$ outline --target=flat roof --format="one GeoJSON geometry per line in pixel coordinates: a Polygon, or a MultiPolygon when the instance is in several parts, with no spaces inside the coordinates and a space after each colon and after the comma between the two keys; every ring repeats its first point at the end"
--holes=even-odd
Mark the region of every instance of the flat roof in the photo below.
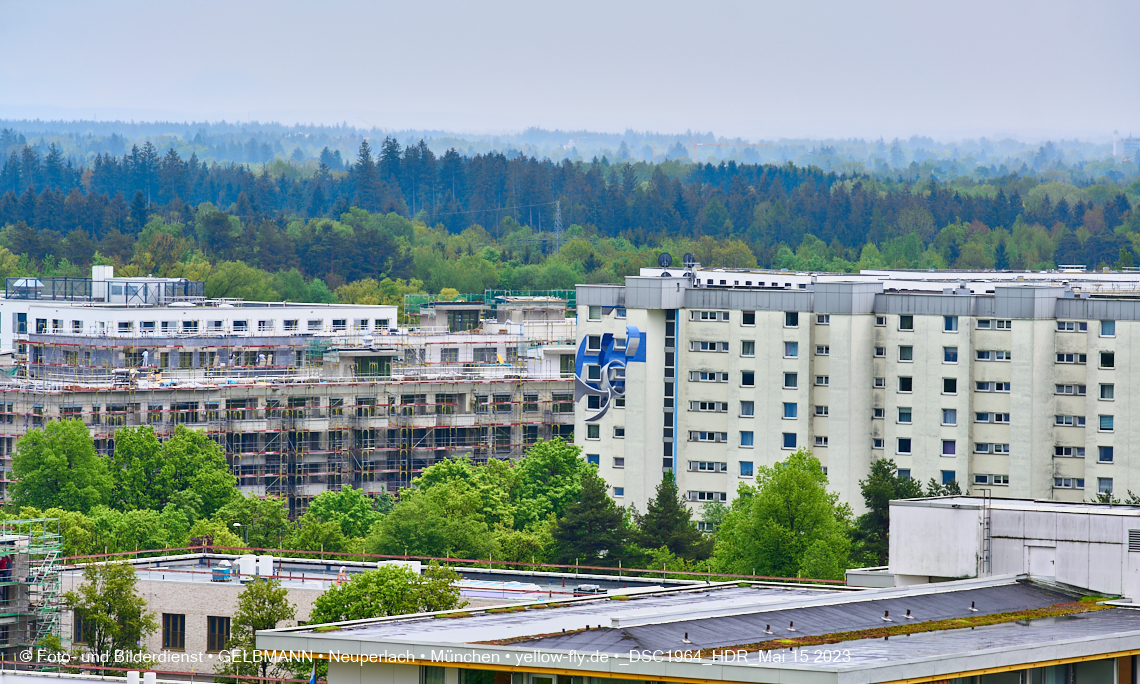
{"type": "Polygon", "coordinates": [[[628,596],[576,599],[553,604],[453,611],[257,632],[258,648],[274,651],[306,651],[371,659],[395,652],[408,655],[404,663],[515,671],[572,673],[607,678],[675,681],[784,682],[884,682],[976,672],[988,668],[1013,669],[1047,663],[1140,652],[1140,611],[1079,602],[1077,590],[1028,580],[1025,576],[1007,576],[903,587],[854,591],[725,583],[649,591],[628,596]]]}
{"type": "Polygon", "coordinates": [[[980,497],[956,496],[928,497],[914,499],[892,500],[890,506],[909,506],[943,508],[981,509],[985,507],[996,510],[1012,510],[1077,514],[1110,515],[1140,517],[1140,506],[1133,506],[1118,504],[1102,504],[1082,502],[1065,502],[1025,499],[1014,499],[992,498],[987,500],[980,497]]]}

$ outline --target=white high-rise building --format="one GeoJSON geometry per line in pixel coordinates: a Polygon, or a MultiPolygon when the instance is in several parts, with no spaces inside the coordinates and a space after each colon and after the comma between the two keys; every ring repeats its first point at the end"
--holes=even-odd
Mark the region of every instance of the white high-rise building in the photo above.
{"type": "Polygon", "coordinates": [[[989,489],[993,496],[1066,501],[1088,500],[1103,491],[1140,493],[1140,422],[1131,420],[1140,404],[1140,383],[1133,380],[1132,352],[1140,353],[1140,274],[1065,272],[1024,273],[888,272],[837,274],[709,270],[695,265],[676,269],[644,269],[621,286],[579,285],[575,437],[588,459],[597,463],[618,502],[643,510],[665,472],[674,471],[681,492],[697,510],[704,501],[731,501],[740,483],[753,483],[758,468],[779,462],[797,448],[807,447],[822,461],[832,487],[857,510],[863,508],[859,485],[874,460],[891,457],[902,472],[925,483],[957,481],[965,493],[989,489]]]}

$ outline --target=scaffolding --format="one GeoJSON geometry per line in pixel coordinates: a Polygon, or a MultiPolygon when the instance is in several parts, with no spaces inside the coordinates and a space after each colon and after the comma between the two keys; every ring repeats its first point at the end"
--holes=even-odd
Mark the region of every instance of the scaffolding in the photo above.
{"type": "MultiPolygon", "coordinates": [[[[384,330],[353,329],[309,335],[183,335],[161,336],[34,333],[25,337],[29,352],[18,359],[16,378],[0,379],[0,462],[7,466],[16,439],[54,419],[81,419],[90,429],[99,453],[113,454],[116,431],[125,427],[149,426],[164,441],[181,426],[202,430],[222,448],[242,490],[259,496],[278,495],[288,499],[292,514],[300,514],[314,496],[348,483],[371,495],[397,492],[439,459],[469,456],[479,463],[491,458],[517,458],[538,439],[570,438],[573,427],[573,383],[574,321],[557,312],[548,320],[486,321],[477,329],[449,333],[446,329],[384,330]]],[[[532,311],[549,312],[549,301],[532,311]]],[[[517,312],[529,305],[514,303],[517,312]]]]}
{"type": "Polygon", "coordinates": [[[47,637],[62,638],[62,597],[59,561],[61,556],[62,542],[59,518],[36,518],[3,521],[0,525],[0,606],[0,649],[6,654],[14,650],[44,644],[47,637]]]}

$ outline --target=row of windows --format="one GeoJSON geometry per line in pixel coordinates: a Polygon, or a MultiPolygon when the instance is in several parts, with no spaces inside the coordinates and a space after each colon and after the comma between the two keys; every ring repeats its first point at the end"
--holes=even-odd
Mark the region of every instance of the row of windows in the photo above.
{"type": "MultiPolygon", "coordinates": [[[[164,334],[172,334],[180,331],[185,333],[198,332],[200,321],[138,321],[138,332],[145,335],[160,332],[164,334]]],[[[258,332],[275,332],[277,323],[276,319],[254,320],[230,320],[232,332],[249,332],[254,330],[254,323],[258,332]]],[[[308,332],[325,332],[325,319],[307,319],[304,324],[308,332]]],[[[135,333],[135,321],[117,321],[116,331],[121,334],[135,333]]],[[[301,330],[301,321],[297,319],[284,319],[282,329],[287,332],[296,332],[301,330]]],[[[208,320],[205,327],[210,332],[223,332],[226,320],[208,320]]],[[[331,327],[332,331],[345,331],[349,329],[349,319],[331,319],[331,327]]],[[[389,319],[371,319],[371,329],[379,331],[389,330],[389,319]]],[[[369,329],[370,319],[352,319],[352,329],[360,331],[369,329]]],[[[48,319],[36,319],[36,332],[41,333],[48,331],[48,319]]],[[[63,330],[63,320],[53,319],[51,323],[51,331],[58,332],[63,330]]],[[[83,332],[83,322],[76,320],[71,320],[71,332],[83,332]]]]}

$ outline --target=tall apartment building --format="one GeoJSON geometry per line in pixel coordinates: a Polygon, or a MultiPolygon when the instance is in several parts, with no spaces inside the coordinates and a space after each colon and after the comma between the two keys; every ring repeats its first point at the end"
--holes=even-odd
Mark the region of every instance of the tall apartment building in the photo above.
{"type": "Polygon", "coordinates": [[[831,486],[858,510],[863,508],[859,485],[875,459],[893,458],[901,472],[921,481],[958,482],[965,492],[988,490],[995,496],[1067,501],[1089,500],[1098,492],[1140,492],[1140,424],[1132,420],[1140,395],[1131,354],[1140,352],[1140,275],[1133,273],[970,273],[874,272],[835,274],[709,270],[694,266],[672,270],[646,269],[617,286],[581,285],[577,291],[579,345],[576,360],[576,441],[599,467],[617,501],[644,509],[665,471],[674,471],[681,492],[697,510],[704,501],[730,501],[741,483],[753,483],[758,467],[773,465],[801,446],[810,449],[825,467],[831,486]]]}
{"type": "Polygon", "coordinates": [[[94,279],[9,279],[6,297],[0,301],[0,341],[13,351],[0,383],[0,451],[6,484],[14,445],[21,435],[54,419],[80,418],[89,426],[98,451],[112,453],[117,429],[148,424],[164,439],[180,425],[204,430],[225,449],[243,492],[286,496],[295,512],[322,491],[349,483],[370,493],[398,490],[438,459],[469,455],[477,461],[521,456],[527,445],[556,436],[571,437],[574,320],[565,318],[565,301],[546,298],[500,298],[491,304],[437,303],[424,307],[418,328],[397,326],[397,307],[206,301],[200,282],[163,279],[121,279],[97,266],[94,279]]]}

